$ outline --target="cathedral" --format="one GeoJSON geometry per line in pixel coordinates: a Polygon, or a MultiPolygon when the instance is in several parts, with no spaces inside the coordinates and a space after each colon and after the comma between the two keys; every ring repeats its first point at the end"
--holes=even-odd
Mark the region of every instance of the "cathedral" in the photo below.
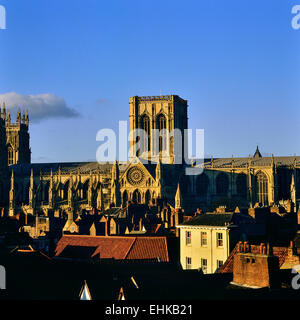
{"type": "MultiPolygon", "coordinates": [[[[166,96],[139,96],[131,97],[129,102],[130,108],[129,120],[130,130],[141,128],[146,132],[147,151],[142,154],[151,157],[151,163],[144,164],[131,141],[134,161],[123,163],[74,162],[70,163],[31,163],[31,153],[29,141],[29,118],[28,113],[22,115],[19,108],[15,124],[11,120],[10,114],[3,105],[1,112],[0,127],[0,146],[1,150],[0,167],[1,182],[0,187],[2,214],[13,216],[18,213],[48,215],[49,211],[61,213],[71,211],[79,214],[83,211],[100,212],[112,207],[126,207],[128,203],[152,204],[161,203],[175,209],[179,208],[188,213],[193,213],[198,208],[210,210],[221,205],[230,207],[241,206],[247,207],[277,204],[292,206],[293,210],[298,210],[300,187],[299,157],[263,157],[258,148],[252,156],[240,158],[216,158],[204,159],[203,173],[196,175],[185,175],[185,168],[195,164],[177,164],[176,157],[174,136],[168,134],[174,129],[184,130],[188,128],[187,101],[176,95],[166,96]],[[151,136],[152,128],[164,132],[155,143],[151,136]],[[163,161],[165,156],[172,160],[168,163],[163,161]]],[[[182,139],[182,146],[187,142],[182,139]]]]}

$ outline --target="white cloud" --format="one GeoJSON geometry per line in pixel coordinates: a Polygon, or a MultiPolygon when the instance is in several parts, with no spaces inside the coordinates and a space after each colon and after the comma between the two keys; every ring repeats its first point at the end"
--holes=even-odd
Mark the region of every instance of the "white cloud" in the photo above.
{"type": "Polygon", "coordinates": [[[75,110],[67,106],[67,105],[64,99],[54,94],[47,93],[43,94],[31,95],[25,95],[13,92],[8,93],[0,94],[0,98],[1,108],[3,102],[5,102],[6,108],[11,110],[12,115],[16,114],[18,108],[21,107],[21,111],[24,110],[28,110],[29,116],[30,121],[37,122],[49,118],[58,118],[56,117],[67,118],[76,117],[80,114],[75,110]]]}

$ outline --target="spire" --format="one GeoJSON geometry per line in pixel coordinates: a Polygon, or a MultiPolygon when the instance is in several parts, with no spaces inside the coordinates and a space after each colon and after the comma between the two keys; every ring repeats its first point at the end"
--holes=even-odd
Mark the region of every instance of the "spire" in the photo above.
{"type": "Polygon", "coordinates": [[[34,178],[33,169],[31,169],[30,181],[29,198],[29,204],[31,208],[33,208],[35,203],[34,198],[35,200],[34,187],[34,178]]]}
{"type": "Polygon", "coordinates": [[[295,179],[294,174],[293,172],[292,176],[290,188],[291,200],[294,205],[296,205],[296,194],[295,179]]]}
{"type": "Polygon", "coordinates": [[[97,209],[101,211],[103,210],[103,198],[102,187],[101,183],[100,183],[97,195],[97,209]]]}
{"type": "Polygon", "coordinates": [[[25,113],[23,110],[22,117],[22,124],[25,124],[25,113]]]}
{"type": "Polygon", "coordinates": [[[175,209],[180,209],[182,206],[182,199],[180,189],[180,185],[178,182],[177,190],[175,196],[175,209]]]}
{"type": "Polygon", "coordinates": [[[271,167],[274,168],[274,162],[275,164],[274,156],[272,153],[271,160],[271,167]]]}
{"type": "Polygon", "coordinates": [[[28,128],[29,125],[29,119],[28,110],[26,110],[26,120],[25,121],[28,128]]]}
{"type": "Polygon", "coordinates": [[[17,117],[17,124],[20,124],[21,122],[21,114],[20,105],[18,110],[17,117]]]}
{"type": "Polygon", "coordinates": [[[52,208],[53,208],[53,171],[51,167],[50,178],[49,193],[49,198],[48,203],[49,201],[49,207],[52,208]]]}
{"type": "Polygon", "coordinates": [[[9,216],[13,216],[15,211],[15,198],[14,181],[14,172],[12,169],[11,180],[11,184],[9,194],[9,216]]]}
{"type": "Polygon", "coordinates": [[[92,172],[90,169],[90,175],[88,183],[88,204],[91,208],[92,204],[93,193],[92,190],[92,172]]]}
{"type": "Polygon", "coordinates": [[[33,188],[34,180],[34,176],[33,169],[31,169],[30,184],[30,188],[33,188]]]}
{"type": "Polygon", "coordinates": [[[161,162],[159,160],[156,166],[156,180],[161,180],[162,174],[161,162]]]}
{"type": "Polygon", "coordinates": [[[114,180],[117,180],[118,182],[119,178],[119,166],[118,161],[115,161],[112,168],[112,180],[116,181],[114,180]]]}
{"type": "Polygon", "coordinates": [[[11,189],[15,188],[14,187],[14,172],[12,168],[11,181],[11,189]]]}
{"type": "Polygon", "coordinates": [[[249,153],[248,160],[248,166],[250,169],[252,162],[251,157],[249,153]]]}
{"type": "Polygon", "coordinates": [[[6,107],[4,102],[3,105],[2,114],[2,118],[5,122],[6,118],[6,107]]]}
{"type": "Polygon", "coordinates": [[[10,111],[9,109],[7,112],[7,123],[10,124],[11,120],[10,111]]]}
{"type": "Polygon", "coordinates": [[[262,156],[259,150],[258,145],[255,152],[255,155],[254,153],[253,158],[258,159],[258,158],[262,158],[262,156]]]}
{"type": "Polygon", "coordinates": [[[68,189],[68,204],[71,209],[73,206],[73,182],[72,177],[71,177],[68,189]]]}
{"type": "Polygon", "coordinates": [[[116,160],[112,168],[112,172],[111,189],[111,203],[114,203],[115,206],[120,206],[121,202],[121,198],[119,180],[119,165],[117,161],[116,160]]]}

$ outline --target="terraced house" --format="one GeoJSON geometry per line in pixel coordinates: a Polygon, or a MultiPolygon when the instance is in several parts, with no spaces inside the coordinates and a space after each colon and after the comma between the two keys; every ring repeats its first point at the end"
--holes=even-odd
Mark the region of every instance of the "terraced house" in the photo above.
{"type": "Polygon", "coordinates": [[[232,249],[233,242],[231,238],[234,231],[234,224],[232,224],[233,213],[210,213],[206,214],[200,214],[190,220],[177,226],[180,230],[180,261],[181,265],[184,270],[194,269],[198,269],[205,273],[214,273],[220,268],[227,259],[232,249]]]}

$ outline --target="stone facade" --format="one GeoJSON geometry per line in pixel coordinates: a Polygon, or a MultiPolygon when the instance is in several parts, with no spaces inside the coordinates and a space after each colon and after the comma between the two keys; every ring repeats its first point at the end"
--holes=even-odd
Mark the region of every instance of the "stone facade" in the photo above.
{"type": "MultiPolygon", "coordinates": [[[[299,208],[300,194],[300,157],[262,157],[258,149],[253,156],[241,158],[219,158],[204,159],[204,171],[201,175],[187,176],[184,170],[192,165],[177,164],[173,137],[167,133],[177,127],[181,132],[188,127],[187,108],[187,101],[175,95],[169,96],[139,97],[130,97],[130,129],[140,128],[149,129],[166,129],[167,135],[153,141],[149,136],[150,143],[143,158],[154,156],[153,161],[145,164],[133,151],[130,162],[109,164],[96,162],[31,164],[28,129],[29,125],[28,114],[22,116],[19,109],[16,125],[11,123],[9,112],[3,108],[0,123],[0,147],[2,151],[0,160],[1,170],[1,204],[11,216],[18,212],[28,213],[41,212],[46,214],[50,210],[61,212],[71,209],[75,212],[102,210],[114,206],[126,206],[128,201],[146,203],[162,200],[175,209],[175,195],[180,185],[180,206],[187,212],[194,212],[198,207],[204,209],[222,205],[233,206],[242,206],[269,205],[273,203],[290,202],[295,210],[299,208]],[[13,150],[9,158],[12,164],[8,166],[7,149],[13,150]],[[165,163],[165,158],[170,158],[172,163],[165,163]],[[155,147],[158,142],[158,154],[155,147]],[[167,143],[163,148],[163,141],[167,143]]],[[[134,151],[133,143],[130,144],[134,151]]]]}
{"type": "MultiPolygon", "coordinates": [[[[130,98],[130,130],[131,132],[136,129],[142,129],[145,131],[146,135],[141,143],[141,149],[139,153],[135,148],[136,144],[133,138],[130,144],[131,151],[131,158],[135,158],[136,156],[158,162],[176,163],[176,156],[183,158],[183,148],[179,154],[176,154],[174,140],[176,137],[173,130],[178,129],[181,134],[181,146],[184,147],[184,130],[188,128],[187,107],[187,101],[176,95],[169,95],[167,96],[151,96],[141,97],[135,96],[130,98]],[[159,134],[155,134],[154,130],[159,130],[159,134]]],[[[178,162],[182,162],[180,158],[178,162]]]]}
{"type": "Polygon", "coordinates": [[[12,123],[11,120],[10,111],[6,112],[5,103],[2,110],[2,119],[4,123],[5,127],[6,135],[6,144],[8,156],[8,165],[16,164],[21,163],[30,163],[31,161],[30,139],[28,130],[29,128],[29,120],[28,111],[21,116],[21,112],[19,107],[17,115],[16,123],[12,123]]]}

